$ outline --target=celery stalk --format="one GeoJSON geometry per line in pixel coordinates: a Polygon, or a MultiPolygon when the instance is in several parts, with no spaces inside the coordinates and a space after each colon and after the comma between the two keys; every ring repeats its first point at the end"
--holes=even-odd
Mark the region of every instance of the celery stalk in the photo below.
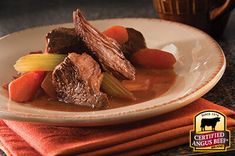
{"type": "MultiPolygon", "coordinates": [[[[66,56],[67,55],[55,54],[29,54],[18,59],[15,64],[14,67],[18,72],[40,71],[53,71],[56,66],[63,61],[66,56]]],[[[105,72],[101,86],[102,90],[108,94],[109,95],[113,96],[127,99],[132,100],[136,100],[136,99],[132,93],[121,84],[115,77],[110,74],[106,72],[105,72]]]]}
{"type": "Polygon", "coordinates": [[[109,95],[113,96],[127,99],[132,100],[136,100],[135,96],[121,84],[121,82],[115,78],[115,77],[110,74],[106,72],[104,74],[103,80],[101,85],[101,89],[109,95]]]}
{"type": "Polygon", "coordinates": [[[18,59],[15,64],[14,67],[18,72],[22,72],[37,71],[53,71],[56,66],[63,61],[66,56],[67,55],[55,54],[31,54],[24,56],[18,59]]]}

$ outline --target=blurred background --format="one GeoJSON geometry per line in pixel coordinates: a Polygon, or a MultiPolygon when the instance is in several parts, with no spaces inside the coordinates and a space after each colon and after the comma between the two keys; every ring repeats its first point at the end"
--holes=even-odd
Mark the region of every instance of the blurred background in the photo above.
{"type": "MultiPolygon", "coordinates": [[[[0,0],[0,36],[6,35],[6,34],[20,30],[30,27],[40,26],[44,25],[61,23],[70,22],[72,21],[72,11],[76,8],[80,8],[84,12],[86,17],[91,20],[98,19],[113,18],[132,17],[154,18],[158,17],[153,6],[152,0],[88,0],[38,0],[40,1],[32,0],[0,0]]],[[[231,38],[235,39],[235,31],[232,31],[235,26],[235,10],[231,14],[227,27],[224,33],[227,38],[231,38]]]]}

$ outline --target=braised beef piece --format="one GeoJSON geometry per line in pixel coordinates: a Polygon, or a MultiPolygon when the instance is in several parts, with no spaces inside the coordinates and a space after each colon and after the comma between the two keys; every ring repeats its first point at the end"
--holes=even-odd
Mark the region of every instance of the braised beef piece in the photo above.
{"type": "Polygon", "coordinates": [[[132,54],[143,48],[147,48],[146,47],[145,39],[141,32],[138,31],[132,28],[126,28],[128,33],[128,41],[121,45],[122,47],[122,49],[124,53],[125,57],[129,59],[130,58],[132,54]]]}
{"type": "Polygon", "coordinates": [[[49,53],[68,54],[67,53],[75,52],[79,53],[84,51],[87,49],[84,44],[84,43],[79,36],[75,33],[75,29],[73,28],[65,28],[62,27],[54,29],[46,35],[47,44],[46,51],[49,53]]]}
{"type": "MultiPolygon", "coordinates": [[[[66,54],[71,52],[75,52],[80,53],[86,51],[90,51],[82,40],[76,33],[74,28],[67,28],[61,27],[59,28],[53,29],[52,31],[48,33],[46,37],[47,43],[47,48],[46,48],[48,53],[53,53],[66,54]]],[[[138,31],[132,28],[126,28],[128,33],[128,41],[120,46],[126,58],[129,59],[133,53],[139,50],[139,49],[146,48],[146,45],[145,40],[141,32],[138,31]]],[[[34,53],[40,53],[38,52],[31,52],[34,53]]]]}
{"type": "Polygon", "coordinates": [[[102,67],[104,71],[108,71],[115,75],[115,76],[119,78],[130,79],[134,79],[135,77],[135,69],[131,64],[124,56],[119,44],[114,40],[108,37],[107,37],[100,32],[90,24],[88,23],[79,10],[77,10],[73,12],[73,19],[75,27],[75,30],[78,36],[81,36],[82,39],[88,48],[91,53],[90,54],[99,62],[102,67]]]}
{"type": "Polygon", "coordinates": [[[77,105],[86,106],[94,108],[101,108],[105,107],[108,103],[108,99],[106,94],[100,92],[100,88],[101,82],[103,78],[103,74],[101,72],[99,65],[92,57],[85,53],[81,54],[71,53],[65,58],[63,62],[58,65],[53,72],[52,77],[52,81],[54,86],[56,90],[58,100],[67,103],[72,103],[77,105]]]}

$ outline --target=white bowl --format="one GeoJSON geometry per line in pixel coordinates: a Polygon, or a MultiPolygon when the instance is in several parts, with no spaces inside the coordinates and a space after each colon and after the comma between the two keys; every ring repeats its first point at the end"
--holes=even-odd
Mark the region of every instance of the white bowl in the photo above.
{"type": "MultiPolygon", "coordinates": [[[[209,91],[219,80],[222,76],[225,69],[225,58],[222,50],[218,44],[211,37],[199,30],[192,27],[177,23],[155,19],[131,19],[111,19],[91,21],[92,24],[101,31],[113,25],[122,25],[128,27],[132,27],[142,32],[146,39],[148,47],[153,48],[162,48],[170,50],[174,53],[177,59],[174,69],[177,74],[176,83],[166,93],[159,97],[149,101],[133,105],[114,109],[89,112],[71,112],[48,110],[36,108],[28,104],[21,104],[10,101],[6,95],[5,91],[1,88],[0,103],[0,118],[4,119],[24,121],[46,123],[58,125],[81,126],[90,126],[115,124],[139,120],[170,112],[186,105],[199,98],[209,91]]],[[[0,41],[0,60],[1,64],[0,69],[0,84],[10,81],[15,72],[13,66],[18,58],[30,51],[44,50],[45,44],[45,34],[54,28],[61,26],[66,27],[73,27],[72,23],[49,26],[37,27],[14,33],[1,38],[0,41]]]]}

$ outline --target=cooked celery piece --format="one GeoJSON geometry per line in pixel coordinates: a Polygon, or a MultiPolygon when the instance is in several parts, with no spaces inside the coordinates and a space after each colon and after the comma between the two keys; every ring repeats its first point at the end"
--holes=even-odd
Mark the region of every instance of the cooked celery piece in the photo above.
{"type": "Polygon", "coordinates": [[[101,86],[102,90],[108,94],[109,95],[122,98],[133,100],[136,100],[135,96],[121,84],[121,82],[115,78],[115,77],[110,74],[106,72],[104,74],[103,80],[101,86]]]}
{"type": "MultiPolygon", "coordinates": [[[[39,71],[53,71],[56,66],[63,61],[66,56],[67,55],[55,54],[30,54],[20,58],[17,60],[15,65],[14,66],[15,69],[19,72],[39,71]]],[[[127,99],[134,100],[136,99],[132,93],[121,84],[115,77],[110,74],[106,72],[105,72],[101,86],[102,90],[108,94],[109,95],[113,96],[127,99]]]]}
{"type": "Polygon", "coordinates": [[[39,71],[53,71],[56,66],[63,61],[66,56],[67,55],[55,54],[30,54],[25,56],[24,56],[20,58],[17,60],[15,65],[14,66],[15,70],[19,72],[39,71]]]}

